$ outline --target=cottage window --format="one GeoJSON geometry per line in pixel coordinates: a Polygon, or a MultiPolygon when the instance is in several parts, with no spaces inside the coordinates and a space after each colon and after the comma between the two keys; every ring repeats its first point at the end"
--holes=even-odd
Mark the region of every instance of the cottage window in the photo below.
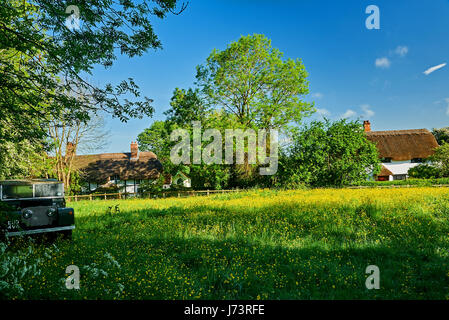
{"type": "Polygon", "coordinates": [[[421,158],[413,158],[411,161],[411,163],[422,163],[423,161],[423,159],[421,158]]]}
{"type": "Polygon", "coordinates": [[[392,158],[382,158],[381,161],[383,163],[391,163],[392,162],[392,158]]]}

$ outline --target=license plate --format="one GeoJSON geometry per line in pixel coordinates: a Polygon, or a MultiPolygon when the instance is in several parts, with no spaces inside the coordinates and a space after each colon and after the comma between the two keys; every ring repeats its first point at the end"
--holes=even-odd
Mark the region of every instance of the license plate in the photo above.
{"type": "Polygon", "coordinates": [[[19,224],[19,220],[14,220],[12,221],[8,220],[7,223],[7,230],[14,230],[19,229],[20,225],[19,224]]]}

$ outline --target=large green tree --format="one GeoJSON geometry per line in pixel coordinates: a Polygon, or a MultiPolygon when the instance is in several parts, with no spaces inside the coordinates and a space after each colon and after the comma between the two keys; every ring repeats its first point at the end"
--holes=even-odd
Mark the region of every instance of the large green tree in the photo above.
{"type": "Polygon", "coordinates": [[[3,141],[0,145],[0,180],[13,178],[30,177],[49,177],[53,175],[54,161],[48,157],[42,144],[31,143],[27,139],[19,142],[3,141]]]}
{"type": "Polygon", "coordinates": [[[292,122],[298,123],[306,116],[310,115],[313,111],[313,105],[302,100],[302,97],[308,93],[308,83],[306,79],[308,75],[301,60],[283,59],[283,55],[278,49],[271,47],[271,41],[263,35],[255,34],[254,35],[242,36],[239,40],[228,45],[225,50],[214,49],[207,59],[206,63],[197,67],[196,82],[209,105],[216,108],[222,108],[226,113],[234,115],[238,121],[246,127],[270,129],[268,128],[285,129],[292,122]]]}
{"type": "Polygon", "coordinates": [[[287,154],[282,157],[279,171],[281,178],[278,182],[280,185],[300,182],[313,186],[341,186],[366,180],[373,174],[377,173],[380,168],[377,147],[367,139],[361,124],[357,121],[348,121],[344,119],[333,122],[326,119],[325,121],[314,121],[305,127],[295,136],[287,154]]]}
{"type": "Polygon", "coordinates": [[[119,53],[130,57],[143,55],[148,49],[161,48],[161,43],[153,30],[150,17],[164,18],[167,13],[176,11],[176,0],[143,0],[139,1],[119,0],[82,1],[42,0],[8,0],[0,4],[0,119],[7,121],[15,132],[12,136],[7,130],[0,130],[0,139],[20,141],[24,139],[35,140],[44,137],[48,116],[58,117],[63,113],[76,120],[86,120],[93,111],[104,110],[125,121],[131,117],[151,116],[153,112],[150,98],[140,96],[139,88],[132,79],[127,79],[116,85],[108,84],[103,87],[93,86],[81,76],[91,74],[95,65],[110,67],[119,53]],[[65,26],[70,14],[74,15],[79,13],[80,28],[75,29],[65,26]],[[87,93],[87,99],[79,99],[76,94],[80,92],[87,93]]]}
{"type": "Polygon", "coordinates": [[[170,109],[164,113],[167,117],[167,121],[173,122],[181,126],[191,125],[191,121],[200,121],[206,118],[210,112],[209,108],[206,105],[204,100],[201,96],[198,88],[194,89],[189,88],[188,90],[176,88],[173,93],[170,103],[170,109]]]}
{"type": "MultiPolygon", "coordinates": [[[[154,121],[151,126],[138,135],[139,148],[143,151],[150,151],[154,152],[163,164],[165,173],[173,175],[179,172],[186,174],[191,178],[192,187],[196,189],[210,188],[215,189],[222,189],[228,187],[229,175],[229,166],[214,164],[192,164],[188,165],[182,164],[173,164],[170,159],[170,152],[176,142],[170,140],[170,135],[173,130],[180,127],[177,123],[171,120],[164,121],[154,121]]],[[[212,116],[208,116],[208,126],[214,126],[214,122],[212,116]]],[[[189,130],[192,138],[192,127],[187,123],[181,126],[189,130]]]]}
{"type": "MultiPolygon", "coordinates": [[[[192,121],[200,121],[203,130],[210,128],[218,129],[224,138],[226,129],[276,129],[290,133],[293,124],[299,124],[303,118],[310,115],[314,110],[313,104],[301,100],[308,92],[307,72],[299,59],[284,59],[282,53],[271,45],[271,41],[264,36],[255,34],[243,37],[227,46],[226,50],[213,50],[205,64],[198,66],[194,89],[175,89],[170,104],[170,109],[165,113],[167,120],[163,123],[155,123],[138,137],[140,145],[160,153],[165,158],[174,144],[168,138],[171,131],[166,130],[174,125],[192,131],[192,121]]],[[[246,187],[270,183],[269,179],[263,179],[256,174],[259,164],[250,165],[246,155],[245,164],[233,165],[188,164],[193,187],[200,188],[207,186],[211,188],[246,187]]],[[[203,141],[203,148],[211,141],[203,141]]]]}
{"type": "Polygon", "coordinates": [[[191,178],[192,187],[196,189],[208,188],[221,189],[228,187],[229,173],[229,169],[227,166],[214,164],[192,164],[188,165],[182,164],[173,164],[170,159],[170,151],[176,143],[170,139],[171,132],[178,128],[189,130],[192,139],[192,121],[201,121],[203,130],[209,128],[220,128],[224,133],[224,127],[232,127],[232,121],[222,113],[209,109],[202,98],[198,89],[188,89],[188,90],[176,88],[173,93],[170,103],[170,109],[164,113],[168,118],[163,121],[155,121],[146,129],[138,135],[139,149],[144,150],[153,151],[162,162],[164,166],[164,172],[174,175],[179,172],[186,174],[191,178]]]}
{"type": "Polygon", "coordinates": [[[159,159],[165,163],[170,160],[170,151],[174,144],[175,143],[170,141],[170,133],[177,128],[176,124],[170,121],[154,121],[149,128],[146,129],[138,135],[137,140],[139,144],[139,149],[143,151],[151,151],[155,153],[159,159]]]}

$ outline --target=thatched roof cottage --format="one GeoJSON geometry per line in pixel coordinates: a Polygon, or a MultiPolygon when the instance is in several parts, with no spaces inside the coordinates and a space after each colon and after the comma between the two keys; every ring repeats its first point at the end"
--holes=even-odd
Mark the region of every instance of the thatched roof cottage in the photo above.
{"type": "Polygon", "coordinates": [[[382,164],[382,170],[377,176],[377,180],[400,180],[408,178],[408,170],[420,164],[427,158],[433,154],[435,149],[439,146],[433,134],[427,129],[402,130],[380,131],[371,131],[371,125],[369,121],[364,121],[364,126],[367,137],[371,141],[376,144],[382,164]]]}

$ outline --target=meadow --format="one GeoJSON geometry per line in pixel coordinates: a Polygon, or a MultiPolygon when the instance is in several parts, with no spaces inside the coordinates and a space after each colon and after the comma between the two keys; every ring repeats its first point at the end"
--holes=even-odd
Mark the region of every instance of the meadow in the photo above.
{"type": "Polygon", "coordinates": [[[72,241],[57,240],[54,244],[15,244],[4,253],[20,255],[29,269],[17,283],[23,290],[11,291],[6,298],[45,299],[449,299],[449,188],[416,187],[396,189],[325,189],[285,191],[262,190],[206,197],[151,199],[83,201],[67,203],[76,211],[76,226],[72,241]],[[78,265],[81,275],[79,291],[65,289],[65,270],[68,265],[78,265]],[[365,285],[367,265],[377,265],[380,271],[380,289],[368,290],[365,285]]]}

